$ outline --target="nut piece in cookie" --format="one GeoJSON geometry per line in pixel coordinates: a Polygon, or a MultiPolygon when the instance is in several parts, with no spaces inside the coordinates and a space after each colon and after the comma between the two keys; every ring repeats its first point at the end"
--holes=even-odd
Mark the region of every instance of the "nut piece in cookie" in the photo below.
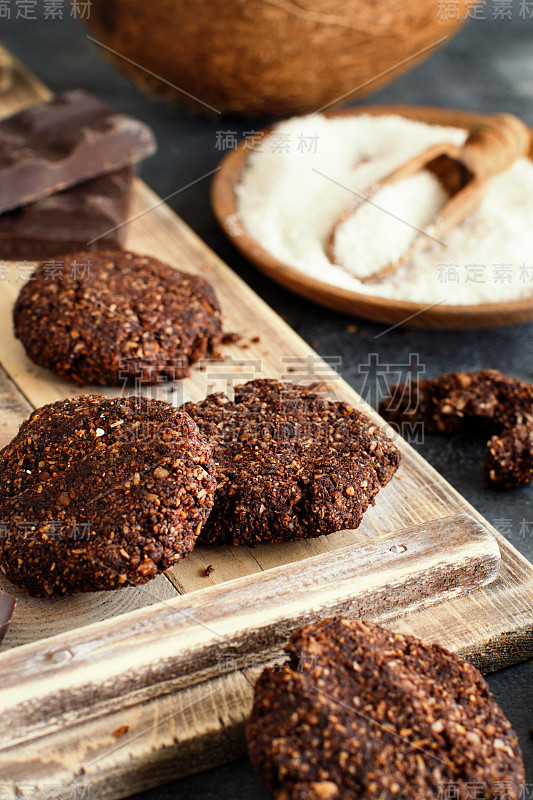
{"type": "Polygon", "coordinates": [[[220,310],[213,288],[201,277],[178,271],[156,259],[128,252],[78,253],[62,257],[59,268],[52,270],[46,262],[39,266],[22,289],[14,308],[15,333],[34,362],[62,377],[82,383],[116,385],[135,379],[149,383],[178,379],[188,375],[190,365],[205,357],[214,355],[221,336],[220,310]]]}
{"type": "Polygon", "coordinates": [[[67,595],[78,592],[115,589],[144,583],[189,554],[211,509],[216,482],[214,464],[209,446],[193,421],[183,412],[164,402],[138,397],[108,399],[101,396],[84,396],[57,402],[36,410],[21,427],[17,436],[0,453],[0,522],[0,569],[11,581],[35,596],[67,595]]]}
{"type": "Polygon", "coordinates": [[[414,637],[399,634],[371,623],[336,618],[308,625],[292,636],[286,649],[290,660],[281,668],[265,668],[256,685],[253,709],[246,732],[249,755],[254,768],[278,800],[393,800],[430,800],[447,797],[468,798],[472,786],[482,786],[484,800],[498,800],[503,784],[507,800],[519,800],[524,782],[524,767],[517,738],[477,669],[436,645],[426,644],[414,637]]]}
{"type": "Polygon", "coordinates": [[[330,402],[298,385],[270,380],[256,380],[235,388],[234,400],[230,401],[224,394],[212,394],[200,403],[188,403],[182,407],[196,422],[211,444],[217,469],[218,486],[213,510],[201,536],[202,541],[229,544],[256,545],[262,542],[281,542],[317,536],[348,528],[356,528],[381,487],[387,485],[400,463],[400,452],[379,426],[364,414],[343,402],[330,402]]]}

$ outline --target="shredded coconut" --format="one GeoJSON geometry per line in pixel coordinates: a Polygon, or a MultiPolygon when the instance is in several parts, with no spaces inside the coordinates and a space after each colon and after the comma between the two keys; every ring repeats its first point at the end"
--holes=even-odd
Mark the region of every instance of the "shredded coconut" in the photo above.
{"type": "MultiPolygon", "coordinates": [[[[378,283],[363,283],[343,268],[330,262],[325,251],[334,224],[354,203],[354,193],[362,194],[375,182],[431,145],[446,142],[461,145],[467,136],[463,129],[433,126],[396,116],[343,116],[328,118],[317,114],[284,121],[249,154],[247,166],[237,192],[238,214],[245,228],[262,246],[278,259],[324,282],[367,294],[424,303],[469,304],[497,302],[533,296],[533,162],[521,157],[507,170],[491,180],[488,190],[478,210],[444,237],[444,244],[436,244],[378,283]]],[[[369,230],[359,246],[374,250],[381,246],[369,240],[369,230]]]]}
{"type": "Polygon", "coordinates": [[[372,276],[401,259],[414,241],[436,217],[450,197],[435,175],[423,170],[402,180],[387,185],[361,205],[336,227],[333,245],[334,261],[355,277],[362,279],[372,276]]]}

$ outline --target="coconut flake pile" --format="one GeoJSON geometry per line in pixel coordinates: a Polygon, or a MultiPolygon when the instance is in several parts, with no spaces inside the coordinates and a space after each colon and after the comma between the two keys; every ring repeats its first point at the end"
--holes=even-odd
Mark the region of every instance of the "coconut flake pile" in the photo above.
{"type": "MultiPolygon", "coordinates": [[[[276,258],[315,278],[333,285],[376,296],[426,303],[463,304],[489,303],[531,297],[533,293],[533,164],[528,158],[518,159],[509,169],[492,179],[479,209],[443,238],[443,244],[435,244],[379,283],[361,282],[345,268],[332,264],[326,253],[329,236],[335,223],[372,184],[431,145],[446,142],[461,145],[467,136],[463,129],[433,126],[396,116],[351,116],[327,118],[319,114],[289,119],[281,123],[250,153],[242,180],[237,189],[238,214],[248,233],[276,258]]],[[[372,249],[368,256],[369,263],[383,249],[379,241],[383,235],[382,222],[365,232],[364,246],[372,249]]]]}
{"type": "Polygon", "coordinates": [[[428,171],[422,170],[406,178],[387,184],[338,224],[333,237],[333,260],[356,278],[370,279],[399,261],[406,254],[413,243],[442,210],[449,197],[446,191],[435,175],[428,171]]]}

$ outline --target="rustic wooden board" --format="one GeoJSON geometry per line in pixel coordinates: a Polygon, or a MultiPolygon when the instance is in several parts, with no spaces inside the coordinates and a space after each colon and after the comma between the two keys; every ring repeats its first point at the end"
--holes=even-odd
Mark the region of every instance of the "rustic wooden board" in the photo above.
{"type": "MultiPolygon", "coordinates": [[[[96,797],[117,798],[234,757],[242,751],[242,725],[250,706],[254,676],[259,664],[279,653],[280,644],[287,632],[303,618],[298,582],[307,587],[313,617],[339,610],[386,621],[393,627],[443,644],[488,671],[533,656],[533,567],[402,440],[403,463],[397,476],[380,494],[358,529],[302,542],[247,548],[199,548],[183,563],[144,587],[54,601],[20,600],[0,656],[5,675],[17,676],[0,691],[0,710],[11,713],[5,744],[0,751],[0,781],[6,797],[15,797],[17,788],[31,780],[33,797],[50,795],[49,787],[90,783],[96,797]],[[362,559],[402,530],[411,556],[414,543],[424,538],[423,554],[392,580],[386,569],[370,570],[367,596],[357,580],[362,559]],[[229,610],[215,624],[227,647],[207,641],[212,611],[204,618],[205,609],[229,610]],[[254,588],[243,608],[244,621],[230,609],[234,593],[254,588]],[[169,633],[158,642],[156,633],[170,614],[176,615],[176,642],[169,633]],[[487,529],[493,531],[502,554],[497,578],[487,585],[496,557],[487,529]],[[248,604],[277,579],[277,590],[253,613],[248,604]],[[95,648],[95,658],[83,661],[88,646],[95,648]],[[437,530],[438,550],[428,542],[437,530]],[[207,577],[203,574],[208,563],[216,569],[207,577]],[[188,648],[195,658],[179,660],[188,648]],[[146,679],[152,668],[158,679],[146,679]],[[266,632],[259,644],[258,630],[266,632]]],[[[211,279],[222,304],[226,329],[242,334],[246,349],[237,344],[223,349],[227,362],[204,365],[182,383],[144,391],[177,404],[225,387],[225,375],[241,374],[243,380],[263,376],[291,378],[290,366],[312,373],[329,380],[333,393],[382,420],[166,206],[139,180],[136,186],[128,246],[211,279]]],[[[8,441],[33,407],[82,392],[102,391],[100,387],[76,387],[32,365],[13,336],[10,311],[22,283],[23,265],[9,264],[9,278],[0,283],[0,445],[8,441]]],[[[0,98],[0,109],[5,115],[47,96],[47,89],[19,66],[13,92],[0,98]]]]}
{"type": "Polygon", "coordinates": [[[0,690],[3,727],[0,731],[0,748],[54,732],[82,716],[87,719],[185,688],[205,683],[221,675],[268,660],[272,652],[280,652],[290,631],[322,615],[383,616],[440,599],[448,599],[493,581],[499,569],[500,551],[493,535],[469,515],[457,515],[418,526],[356,547],[349,545],[326,555],[321,554],[305,560],[305,569],[295,569],[293,564],[281,566],[130,613],[50,639],[10,650],[1,658],[4,674],[0,690]],[[442,537],[446,535],[454,558],[442,558],[442,537]],[[68,671],[68,705],[64,697],[65,672],[68,671]]]}

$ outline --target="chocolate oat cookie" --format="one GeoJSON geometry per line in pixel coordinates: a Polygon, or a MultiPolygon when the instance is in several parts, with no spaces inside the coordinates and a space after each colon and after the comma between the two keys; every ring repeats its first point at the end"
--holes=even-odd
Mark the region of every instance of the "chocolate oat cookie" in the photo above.
{"type": "Polygon", "coordinates": [[[120,588],[144,583],[185,557],[191,551],[214,502],[215,470],[209,446],[190,417],[166,403],[139,397],[109,399],[99,396],[85,396],[60,401],[36,410],[22,425],[16,438],[0,452],[0,569],[14,583],[35,596],[67,595],[77,592],[120,588]]]}
{"type": "Polygon", "coordinates": [[[270,380],[256,380],[235,388],[234,402],[222,394],[213,394],[200,403],[188,403],[182,407],[196,422],[211,444],[216,465],[218,482],[214,508],[200,538],[206,542],[254,545],[264,542],[278,542],[316,536],[359,525],[364,512],[382,486],[387,485],[400,463],[400,452],[379,426],[365,415],[345,403],[328,401],[301,386],[270,380]]]}
{"type": "Polygon", "coordinates": [[[380,413],[402,432],[402,425],[422,422],[428,432],[452,432],[467,428],[486,433],[495,433],[489,443],[489,455],[487,461],[488,474],[491,481],[502,488],[506,488],[533,481],[533,385],[505,375],[498,371],[488,369],[475,372],[459,372],[446,374],[438,378],[410,383],[403,383],[390,387],[390,395],[380,404],[380,413]]]}
{"type": "Polygon", "coordinates": [[[533,386],[522,381],[505,375],[497,370],[486,370],[448,373],[433,379],[398,384],[390,387],[390,395],[380,403],[380,413],[391,423],[422,421],[428,431],[450,432],[464,428],[476,426],[484,431],[508,428],[526,421],[533,421],[533,386]]]}
{"type": "Polygon", "coordinates": [[[221,337],[220,309],[212,287],[204,278],[175,270],[153,258],[128,252],[78,253],[63,257],[57,262],[43,262],[22,289],[14,309],[15,331],[33,362],[63,377],[80,382],[115,385],[134,378],[150,383],[181,378],[188,374],[190,364],[214,354],[221,337]]]}
{"type": "Polygon", "coordinates": [[[249,755],[255,770],[278,800],[388,800],[433,800],[450,796],[464,800],[471,797],[472,786],[481,787],[484,800],[498,800],[504,787],[507,800],[520,799],[524,780],[524,767],[517,738],[477,669],[436,645],[425,644],[415,637],[398,634],[374,624],[337,618],[306,626],[292,636],[287,647],[289,661],[281,668],[265,668],[256,685],[253,709],[246,731],[249,755]]]}
{"type": "Polygon", "coordinates": [[[511,427],[527,421],[533,421],[533,385],[504,374],[495,369],[483,369],[476,372],[450,372],[437,378],[409,383],[400,383],[390,387],[390,394],[380,404],[379,411],[390,423],[413,422],[423,422],[428,431],[441,431],[447,433],[476,425],[483,430],[493,430],[511,427]]]}

